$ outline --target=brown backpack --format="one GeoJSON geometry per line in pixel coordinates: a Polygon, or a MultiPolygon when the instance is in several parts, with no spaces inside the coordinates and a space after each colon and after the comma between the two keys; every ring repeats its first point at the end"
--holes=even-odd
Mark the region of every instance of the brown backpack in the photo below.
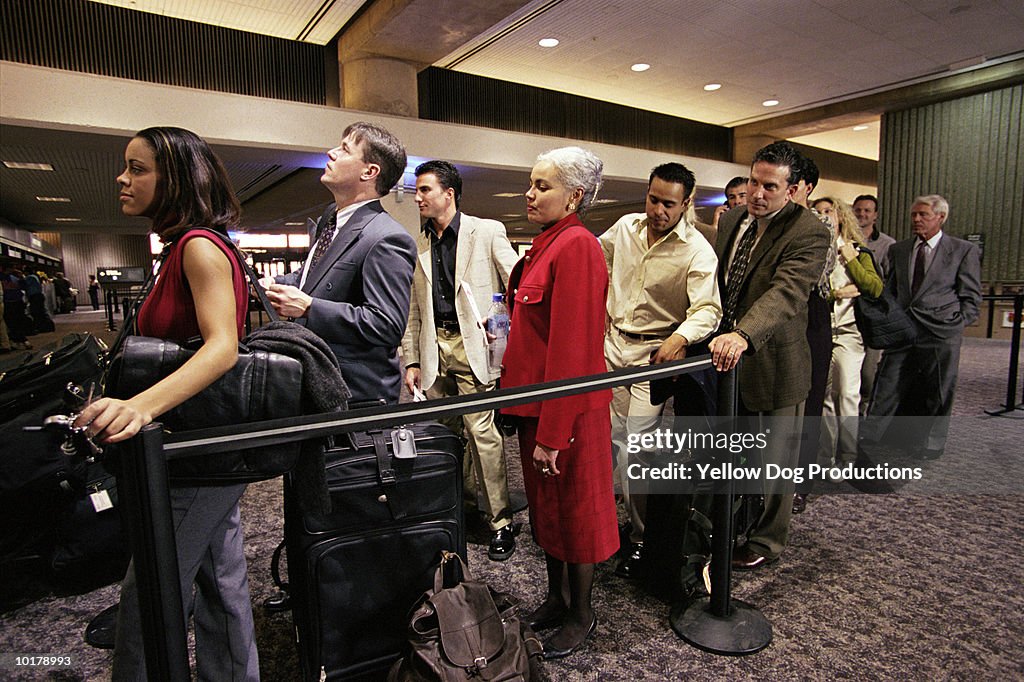
{"type": "Polygon", "coordinates": [[[458,554],[444,551],[435,575],[434,588],[426,592],[412,615],[409,630],[411,651],[393,666],[388,675],[389,682],[408,682],[428,680],[459,681],[475,678],[488,681],[507,680],[530,680],[532,663],[542,652],[542,645],[530,627],[518,618],[516,611],[519,601],[516,597],[493,589],[485,583],[472,580],[462,559],[458,554]],[[443,587],[446,564],[457,560],[464,580],[452,587],[443,587]]]}

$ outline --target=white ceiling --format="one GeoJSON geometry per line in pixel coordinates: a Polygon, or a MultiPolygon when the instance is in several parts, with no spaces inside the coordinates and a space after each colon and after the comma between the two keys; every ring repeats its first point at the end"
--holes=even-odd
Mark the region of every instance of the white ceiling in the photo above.
{"type": "Polygon", "coordinates": [[[330,41],[364,3],[363,0],[93,0],[91,1],[181,19],[277,37],[323,45],[330,41]]]}
{"type": "MultiPolygon", "coordinates": [[[[1024,51],[1024,3],[1020,0],[612,0],[535,0],[435,64],[486,77],[541,87],[714,124],[734,126],[939,77],[1024,51]],[[557,37],[558,47],[540,48],[538,39],[557,37]],[[630,65],[643,61],[652,67],[641,74],[630,70],[630,65]],[[723,85],[718,91],[706,92],[702,87],[712,81],[723,85]],[[760,103],[771,97],[780,102],[769,109],[760,103]]],[[[363,4],[364,0],[92,0],[168,16],[320,44],[331,40],[363,4]]],[[[877,122],[867,132],[818,133],[806,143],[867,158],[877,158],[877,122]]],[[[450,11],[451,1],[437,0],[438,11],[450,11]]]]}
{"type": "Polygon", "coordinates": [[[902,85],[922,78],[948,75],[952,64],[982,56],[991,59],[1024,51],[1024,1],[1011,0],[620,0],[611,3],[588,0],[537,0],[520,11],[525,20],[509,19],[440,62],[459,71],[548,88],[719,125],[732,126],[902,85]],[[553,36],[561,43],[552,49],[538,46],[539,39],[553,36]],[[635,74],[629,66],[639,62],[650,64],[650,70],[635,74]],[[705,92],[702,87],[712,81],[724,86],[715,92],[705,92]],[[760,103],[772,97],[781,103],[768,109],[760,103]]]}

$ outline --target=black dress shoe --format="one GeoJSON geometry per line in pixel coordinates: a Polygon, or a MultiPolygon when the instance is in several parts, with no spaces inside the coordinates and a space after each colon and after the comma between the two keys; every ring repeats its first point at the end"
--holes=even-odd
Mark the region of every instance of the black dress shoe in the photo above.
{"type": "Polygon", "coordinates": [[[734,551],[732,562],[732,568],[735,570],[754,570],[771,564],[776,562],[778,558],[769,558],[756,553],[747,544],[734,551]]]}
{"type": "Polygon", "coordinates": [[[630,579],[637,578],[640,574],[643,568],[643,543],[631,543],[630,552],[615,568],[615,574],[623,578],[630,579]]]}
{"type": "Polygon", "coordinates": [[[792,514],[799,514],[805,511],[806,507],[806,501],[807,495],[805,494],[795,493],[793,499],[792,514]]]}
{"type": "Polygon", "coordinates": [[[84,639],[86,643],[93,647],[101,649],[113,649],[115,644],[117,617],[120,603],[116,603],[95,616],[88,624],[84,634],[84,639]]]}
{"type": "Polygon", "coordinates": [[[526,617],[526,622],[534,632],[538,632],[556,627],[560,627],[563,623],[565,617],[568,612],[567,607],[557,612],[547,615],[540,616],[536,610],[526,617]]]}
{"type": "Polygon", "coordinates": [[[945,452],[941,449],[918,448],[913,454],[916,459],[930,461],[939,459],[945,452]]]}
{"type": "Polygon", "coordinates": [[[494,561],[503,561],[507,559],[514,553],[516,545],[513,526],[510,524],[494,532],[490,540],[488,550],[488,558],[494,561]]]}
{"type": "Polygon", "coordinates": [[[549,641],[544,643],[543,648],[543,658],[546,660],[552,660],[566,657],[579,650],[594,633],[597,626],[597,618],[595,616],[587,632],[581,640],[574,645],[563,649],[555,647],[549,641]]]}

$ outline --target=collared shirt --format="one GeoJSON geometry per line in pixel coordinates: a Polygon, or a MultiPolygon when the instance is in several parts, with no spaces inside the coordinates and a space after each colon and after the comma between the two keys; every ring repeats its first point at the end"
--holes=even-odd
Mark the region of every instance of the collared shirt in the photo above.
{"type": "Polygon", "coordinates": [[[684,218],[669,232],[649,247],[647,236],[648,230],[646,213],[624,215],[607,231],[599,237],[609,273],[609,287],[607,310],[611,325],[630,333],[655,335],[677,333],[692,344],[701,341],[717,328],[722,312],[716,273],[718,263],[713,248],[684,218]]]}
{"type": "Polygon", "coordinates": [[[728,273],[735,256],[737,248],[746,232],[752,225],[756,225],[758,231],[754,243],[751,248],[752,253],[768,226],[774,218],[782,209],[779,210],[758,218],[748,213],[748,215],[741,224],[738,229],[731,245],[725,279],[728,283],[728,273]]]}
{"type": "Polygon", "coordinates": [[[925,258],[924,269],[926,274],[931,265],[938,244],[943,234],[943,230],[939,230],[933,237],[924,242],[919,238],[915,239],[915,243],[911,259],[911,282],[914,281],[917,254],[920,249],[925,248],[925,258]]]}
{"type": "Polygon", "coordinates": [[[455,272],[458,234],[460,226],[461,212],[457,212],[451,222],[442,232],[439,238],[436,232],[433,219],[428,219],[422,229],[429,237],[431,245],[431,268],[432,297],[434,308],[434,323],[457,322],[457,316],[455,305],[455,272]]]}
{"type": "MultiPolygon", "coordinates": [[[[373,201],[377,201],[380,199],[372,199],[354,203],[337,210],[335,223],[336,228],[332,237],[332,244],[352,216],[358,208],[373,201]]],[[[300,290],[304,287],[310,268],[311,261],[316,248],[316,243],[318,235],[314,235],[310,245],[309,251],[303,268],[299,284],[300,290]]]]}

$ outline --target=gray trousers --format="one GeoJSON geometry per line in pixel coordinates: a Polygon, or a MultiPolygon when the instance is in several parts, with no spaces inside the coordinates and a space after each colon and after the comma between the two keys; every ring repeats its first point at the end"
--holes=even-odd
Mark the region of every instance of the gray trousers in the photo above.
{"type": "Polygon", "coordinates": [[[944,450],[955,395],[962,335],[946,339],[931,337],[919,338],[914,346],[894,349],[885,351],[878,372],[868,415],[861,428],[861,439],[870,442],[877,442],[883,439],[894,417],[904,401],[912,400],[915,404],[902,406],[912,415],[920,415],[928,419],[907,420],[920,447],[940,451],[944,450]]]}
{"type": "MultiPolygon", "coordinates": [[[[770,559],[778,558],[787,544],[795,489],[793,482],[783,479],[765,481],[764,494],[764,510],[750,534],[747,543],[754,552],[770,559]]],[[[799,404],[757,413],[760,417],[771,417],[772,433],[763,456],[764,463],[773,463],[783,467],[793,467],[798,464],[804,411],[804,401],[799,404]]]]}
{"type": "MultiPolygon", "coordinates": [[[[172,488],[170,492],[185,622],[190,612],[194,614],[197,678],[214,682],[259,680],[259,668],[238,504],[246,485],[220,487],[172,488]]],[[[146,672],[138,594],[133,561],[122,584],[112,675],[114,682],[146,680],[146,672]]]]}

